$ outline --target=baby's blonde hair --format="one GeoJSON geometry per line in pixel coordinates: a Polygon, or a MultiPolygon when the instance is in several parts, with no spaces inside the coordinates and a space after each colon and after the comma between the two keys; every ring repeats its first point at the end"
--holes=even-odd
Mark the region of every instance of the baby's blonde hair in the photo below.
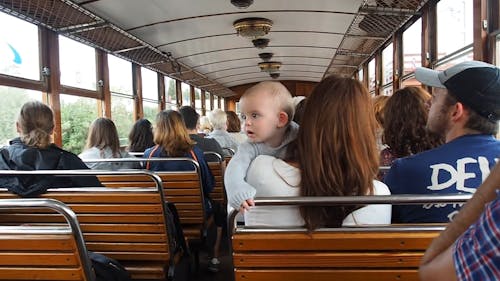
{"type": "Polygon", "coordinates": [[[287,125],[293,120],[294,112],[294,108],[292,95],[285,86],[281,83],[273,81],[264,81],[257,84],[246,90],[241,99],[255,94],[264,92],[274,99],[277,103],[279,107],[279,110],[285,112],[288,117],[287,125]]]}

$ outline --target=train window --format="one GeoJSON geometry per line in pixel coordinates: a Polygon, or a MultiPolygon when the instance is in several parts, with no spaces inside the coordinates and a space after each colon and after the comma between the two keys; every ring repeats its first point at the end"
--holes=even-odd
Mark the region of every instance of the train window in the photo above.
{"type": "Polygon", "coordinates": [[[154,121],[159,110],[158,103],[158,79],[157,73],[151,70],[141,67],[142,85],[143,107],[144,118],[148,119],[149,121],[154,122],[154,121]]]}
{"type": "Polygon", "coordinates": [[[182,82],[181,84],[182,100],[182,105],[185,106],[189,106],[191,105],[190,100],[190,86],[187,84],[182,82]]]}
{"type": "Polygon", "coordinates": [[[363,68],[359,69],[358,73],[358,77],[359,81],[363,81],[363,77],[364,79],[363,74],[363,69],[361,69],[363,68]]]}
{"type": "Polygon", "coordinates": [[[439,61],[436,65],[435,69],[439,70],[443,70],[448,68],[461,62],[474,60],[473,59],[473,52],[472,45],[471,47],[466,49],[462,52],[458,53],[454,56],[447,60],[439,61]]]}
{"type": "Polygon", "coordinates": [[[38,35],[38,30],[37,26],[6,14],[0,12],[0,24],[2,27],[0,30],[0,73],[36,80],[40,80],[39,66],[38,35]],[[18,35],[22,33],[22,37],[18,35]]]}
{"type": "Polygon", "coordinates": [[[375,91],[375,59],[372,59],[368,64],[368,73],[369,85],[368,89],[372,95],[375,91]]]}
{"type": "Polygon", "coordinates": [[[419,19],[403,32],[403,55],[404,63],[403,76],[415,71],[416,67],[422,67],[421,58],[421,39],[422,23],[421,19],[419,19]]]}
{"type": "Polygon", "coordinates": [[[121,145],[126,145],[128,142],[128,134],[133,125],[134,121],[133,116],[134,116],[133,111],[134,104],[133,100],[132,73],[132,67],[131,63],[127,61],[112,55],[108,55],[108,61],[111,96],[111,112],[112,118],[117,128],[118,133],[121,145]]]}
{"type": "Polygon", "coordinates": [[[205,92],[205,100],[204,98],[206,112],[210,111],[210,94],[209,92],[205,92]]]}
{"type": "Polygon", "coordinates": [[[90,98],[80,97],[71,95],[61,94],[60,96],[61,108],[62,136],[63,148],[77,154],[79,154],[84,148],[88,132],[90,125],[98,116],[97,104],[98,100],[90,98]]]}
{"type": "Polygon", "coordinates": [[[176,102],[176,84],[175,79],[170,78],[166,76],[165,75],[164,81],[165,79],[165,84],[166,104],[166,109],[173,109],[173,110],[177,109],[176,102]]]}
{"type": "Polygon", "coordinates": [[[202,111],[201,96],[201,90],[197,88],[195,88],[195,108],[197,112],[201,115],[202,111]]]}
{"type": "Polygon", "coordinates": [[[61,76],[60,77],[61,84],[81,88],[92,90],[96,90],[96,60],[95,49],[63,36],[59,36],[59,45],[60,67],[61,76]]]}
{"type": "Polygon", "coordinates": [[[495,47],[496,45],[495,58],[495,64],[500,67],[500,34],[496,36],[496,42],[495,47]]]}
{"type": "Polygon", "coordinates": [[[33,100],[42,101],[42,94],[41,92],[18,88],[4,86],[0,86],[0,95],[2,98],[2,114],[0,114],[0,146],[7,145],[9,140],[13,138],[18,136],[16,129],[15,123],[17,119],[20,109],[24,103],[33,100]]]}
{"type": "Polygon", "coordinates": [[[448,55],[472,43],[473,41],[473,0],[442,0],[437,3],[437,39],[438,59],[448,55]]]}
{"type": "Polygon", "coordinates": [[[391,42],[382,52],[382,63],[383,67],[382,86],[384,87],[390,85],[392,85],[393,79],[393,45],[391,42]]]}

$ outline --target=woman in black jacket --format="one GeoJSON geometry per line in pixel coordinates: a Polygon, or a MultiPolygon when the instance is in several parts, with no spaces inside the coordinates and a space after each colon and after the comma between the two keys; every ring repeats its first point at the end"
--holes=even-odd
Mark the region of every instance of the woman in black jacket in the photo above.
{"type": "MultiPolygon", "coordinates": [[[[0,150],[0,169],[5,170],[61,170],[88,169],[88,167],[74,154],[58,147],[52,143],[52,135],[54,128],[54,119],[52,110],[46,105],[37,101],[32,101],[24,104],[21,109],[16,125],[19,137],[10,141],[10,145],[5,147],[0,150]]],[[[61,177],[42,175],[31,176],[5,177],[0,177],[0,187],[8,188],[9,190],[22,196],[35,196],[44,193],[48,187],[75,187],[102,186],[95,176],[83,176],[61,177]]]]}

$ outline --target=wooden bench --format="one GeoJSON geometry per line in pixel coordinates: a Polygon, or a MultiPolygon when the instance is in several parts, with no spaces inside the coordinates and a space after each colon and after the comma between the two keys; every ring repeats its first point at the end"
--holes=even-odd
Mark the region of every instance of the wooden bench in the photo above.
{"type": "MultiPolygon", "coordinates": [[[[141,177],[155,180],[157,186],[148,188],[136,188],[132,187],[114,188],[99,187],[93,188],[66,188],[50,189],[40,197],[57,199],[67,204],[77,214],[88,250],[100,253],[115,259],[122,263],[131,274],[133,279],[146,280],[158,280],[173,279],[175,265],[179,260],[182,253],[173,254],[171,250],[172,246],[168,233],[165,217],[165,203],[161,181],[155,174],[145,171],[110,172],[100,171],[86,171],[85,174],[94,173],[107,175],[115,177],[141,177]]],[[[27,222],[35,219],[40,222],[60,222],[60,218],[48,213],[38,213],[0,214],[0,224],[8,223],[27,222]]],[[[0,199],[16,198],[17,196],[4,189],[0,192],[0,199]]],[[[60,173],[72,173],[68,171],[56,171],[60,173]]]]}
{"type": "Polygon", "coordinates": [[[6,215],[18,211],[40,211],[51,212],[60,219],[61,223],[40,225],[34,217],[30,220],[26,220],[22,224],[0,225],[0,280],[71,280],[94,281],[95,278],[76,216],[67,206],[58,201],[50,199],[13,199],[11,200],[0,200],[0,216],[6,215]]]}
{"type": "Polygon", "coordinates": [[[224,175],[226,166],[225,162],[219,154],[214,152],[204,152],[205,156],[210,156],[206,159],[213,159],[209,162],[207,162],[208,166],[212,173],[215,179],[215,183],[214,190],[210,194],[210,198],[214,201],[220,203],[225,209],[227,205],[227,201],[224,184],[224,175]]]}
{"type": "MultiPolygon", "coordinates": [[[[232,229],[232,251],[235,281],[271,280],[278,281],[292,280],[303,281],[319,280],[368,281],[385,281],[390,280],[415,281],[419,280],[418,271],[420,260],[431,241],[444,229],[444,225],[396,226],[398,225],[335,228],[324,228],[309,232],[304,228],[288,229],[253,228],[234,225],[236,211],[231,215],[232,229]]],[[[405,203],[421,203],[425,201],[409,200],[393,201],[386,196],[364,196],[362,197],[312,197],[293,197],[256,200],[256,205],[315,205],[367,203],[375,204],[394,202],[405,203]]],[[[462,202],[471,196],[458,196],[454,202],[462,202]]],[[[430,202],[451,202],[444,199],[438,200],[430,202]]]]}

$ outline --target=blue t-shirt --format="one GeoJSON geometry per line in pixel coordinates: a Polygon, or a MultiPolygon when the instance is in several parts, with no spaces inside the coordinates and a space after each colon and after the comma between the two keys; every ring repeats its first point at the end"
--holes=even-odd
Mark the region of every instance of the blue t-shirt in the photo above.
{"type": "MultiPolygon", "coordinates": [[[[397,159],[392,165],[384,180],[392,194],[443,194],[474,193],[476,188],[484,181],[489,174],[490,170],[495,164],[500,153],[500,142],[490,135],[466,135],[458,138],[437,148],[404,158],[397,159]]],[[[449,222],[459,210],[462,204],[427,204],[423,205],[393,205],[393,222],[407,223],[422,222],[449,222]]]]}

